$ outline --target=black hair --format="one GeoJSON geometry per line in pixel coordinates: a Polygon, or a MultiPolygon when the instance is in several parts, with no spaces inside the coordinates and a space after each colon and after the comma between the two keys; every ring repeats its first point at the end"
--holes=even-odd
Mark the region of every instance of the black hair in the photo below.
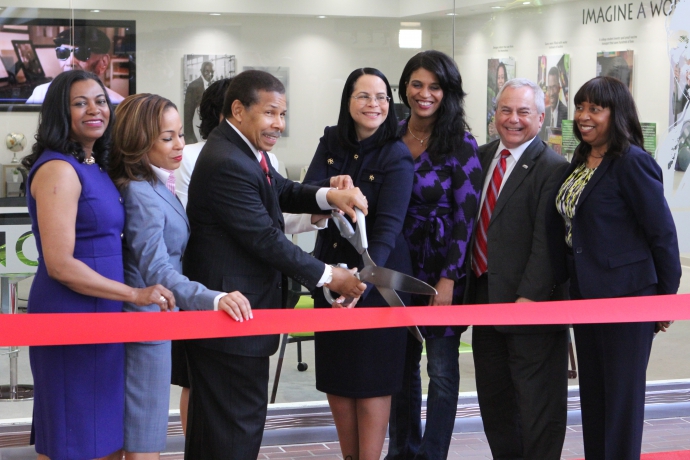
{"type": "Polygon", "coordinates": [[[79,69],[64,72],[58,75],[50,84],[40,111],[38,128],[35,136],[36,142],[32,148],[32,153],[22,160],[22,164],[29,170],[45,150],[52,150],[68,155],[73,155],[80,161],[84,162],[85,154],[81,145],[70,138],[71,124],[71,110],[70,91],[73,84],[80,81],[91,80],[97,82],[102,89],[110,112],[109,121],[103,136],[96,141],[93,148],[92,156],[101,167],[107,170],[107,162],[111,141],[111,134],[114,121],[114,110],[107,92],[101,80],[93,73],[79,69]]]}
{"type": "Polygon", "coordinates": [[[558,67],[551,67],[548,72],[548,76],[554,76],[557,78],[557,82],[559,83],[560,86],[560,80],[559,82],[560,76],[560,74],[557,68],[558,67]]]}
{"type": "Polygon", "coordinates": [[[199,131],[201,139],[206,139],[212,130],[218,126],[223,109],[224,99],[227,89],[233,78],[225,78],[214,82],[203,92],[199,107],[199,116],[200,120],[199,131]]]}
{"type": "Polygon", "coordinates": [[[387,95],[390,99],[388,113],[386,118],[377,130],[377,146],[382,146],[396,137],[397,129],[397,118],[393,107],[392,90],[388,81],[384,74],[377,69],[368,67],[354,70],[348,77],[345,83],[342,94],[337,129],[338,137],[342,144],[351,149],[357,149],[358,143],[354,121],[350,113],[350,103],[352,94],[357,80],[364,75],[372,75],[381,79],[385,83],[387,95]]]}
{"type": "MultiPolygon", "coordinates": [[[[628,87],[618,79],[606,76],[592,78],[579,89],[574,98],[575,107],[585,102],[610,109],[610,114],[607,141],[608,148],[605,155],[622,156],[631,144],[644,150],[644,139],[641,126],[638,118],[636,106],[628,87]]],[[[574,154],[577,163],[585,162],[591,151],[591,145],[583,141],[581,133],[576,122],[573,126],[574,135],[581,141],[574,154]]]]}
{"type": "Polygon", "coordinates": [[[507,69],[504,63],[500,62],[497,67],[496,72],[496,82],[497,92],[501,90],[502,88],[498,86],[498,70],[502,68],[503,70],[504,76],[504,80],[505,80],[504,84],[509,80],[508,75],[507,69]]]}
{"type": "Polygon", "coordinates": [[[443,97],[436,113],[436,120],[426,148],[433,160],[437,161],[446,155],[459,149],[464,142],[465,132],[470,130],[466,120],[466,115],[464,107],[464,99],[466,95],[462,87],[462,79],[458,68],[454,60],[444,53],[433,50],[427,50],[419,53],[411,58],[402,71],[399,84],[399,93],[401,101],[410,109],[410,105],[406,95],[406,88],[409,83],[412,73],[421,68],[425,69],[435,75],[443,92],[443,97]]]}
{"type": "Polygon", "coordinates": [[[285,94],[285,87],[277,78],[267,72],[256,70],[245,70],[233,78],[227,90],[224,100],[222,113],[225,118],[230,118],[232,115],[232,105],[235,100],[239,100],[244,107],[248,108],[259,100],[258,91],[275,92],[281,94],[285,94]]]}

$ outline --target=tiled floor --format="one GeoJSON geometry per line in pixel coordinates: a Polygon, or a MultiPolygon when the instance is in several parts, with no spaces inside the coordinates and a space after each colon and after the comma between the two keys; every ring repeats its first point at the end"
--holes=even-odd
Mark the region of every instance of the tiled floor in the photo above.
{"type": "MultiPolygon", "coordinates": [[[[688,458],[690,458],[690,417],[684,418],[656,419],[645,422],[643,441],[643,453],[688,450],[688,458]]],[[[342,460],[338,442],[294,445],[276,446],[269,446],[261,448],[259,459],[300,459],[311,458],[321,460],[342,460]]],[[[455,433],[451,444],[448,459],[488,459],[492,458],[486,439],[483,432],[476,433],[455,433]]],[[[580,459],[584,457],[581,426],[570,426],[567,430],[562,456],[563,459],[580,459]]],[[[161,455],[161,458],[167,460],[182,460],[183,456],[178,453],[161,455]]]]}

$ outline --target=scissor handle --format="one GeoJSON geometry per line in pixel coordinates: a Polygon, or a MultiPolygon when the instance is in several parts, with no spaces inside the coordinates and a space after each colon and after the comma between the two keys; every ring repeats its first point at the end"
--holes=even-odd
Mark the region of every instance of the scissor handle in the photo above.
{"type": "Polygon", "coordinates": [[[334,222],[340,233],[344,238],[348,239],[355,235],[355,231],[349,221],[337,210],[333,210],[331,213],[331,216],[334,222]]]}
{"type": "MultiPolygon", "coordinates": [[[[331,293],[330,289],[324,285],[323,288],[324,297],[331,306],[336,300],[331,293]]],[[[342,304],[348,305],[352,302],[353,298],[346,298],[342,304]]],[[[347,265],[343,263],[339,263],[341,264],[335,265],[338,267],[348,269],[347,265]]],[[[353,275],[359,279],[359,273],[355,273],[357,274],[353,275]]]]}
{"type": "Polygon", "coordinates": [[[360,255],[368,248],[368,242],[366,232],[366,225],[364,213],[359,208],[355,207],[357,223],[356,229],[353,228],[349,221],[339,212],[335,210],[331,213],[334,222],[342,237],[346,238],[353,246],[360,255]]]}

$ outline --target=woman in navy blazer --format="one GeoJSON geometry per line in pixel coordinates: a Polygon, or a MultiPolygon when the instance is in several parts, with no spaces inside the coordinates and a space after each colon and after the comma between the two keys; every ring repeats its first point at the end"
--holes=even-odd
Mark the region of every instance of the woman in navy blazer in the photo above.
{"type": "MultiPolygon", "coordinates": [[[[558,283],[570,279],[570,299],[585,299],[676,294],[679,285],[681,270],[675,225],[663,193],[661,169],[643,146],[643,136],[632,95],[623,83],[613,77],[597,77],[586,83],[575,95],[574,133],[581,142],[553,200],[548,219],[551,254],[558,283]]],[[[646,371],[655,329],[664,331],[670,322],[583,324],[574,326],[580,372],[580,391],[585,455],[587,459],[631,459],[640,457],[644,409],[646,371]]]]}
{"type": "MultiPolygon", "coordinates": [[[[378,265],[411,274],[411,264],[409,250],[402,234],[403,225],[411,193],[413,178],[413,161],[408,149],[396,136],[397,121],[391,104],[392,92],[386,77],[376,69],[364,68],[353,71],[346,81],[342,95],[338,125],[326,128],[303,182],[326,186],[358,186],[369,204],[366,225],[370,257],[378,265]]],[[[407,331],[403,328],[389,328],[316,333],[315,340],[316,387],[327,395],[337,429],[343,457],[363,460],[380,458],[389,416],[391,395],[401,390],[407,331]]],[[[363,268],[362,258],[348,241],[341,237],[334,224],[319,232],[314,253],[315,257],[329,264],[345,263],[350,267],[363,268]]],[[[358,302],[358,306],[387,306],[376,288],[369,286],[358,302]]],[[[316,308],[330,308],[319,288],[314,295],[316,308]]],[[[410,297],[401,294],[402,301],[408,303],[410,297]]]]}
{"type": "MultiPolygon", "coordinates": [[[[251,309],[248,301],[239,291],[228,294],[210,290],[182,275],[182,259],[190,233],[189,223],[183,206],[174,194],[174,170],[180,166],[184,144],[181,120],[175,105],[163,97],[150,94],[137,94],[127,98],[117,107],[117,118],[113,131],[114,142],[110,174],[123,196],[126,215],[123,251],[126,284],[134,287],[145,286],[152,279],[172,290],[179,308],[194,310],[222,310],[238,321],[251,318],[251,309]]],[[[126,343],[125,412],[125,458],[129,460],[158,459],[166,444],[171,370],[171,341],[166,341],[126,343]]],[[[166,309],[155,304],[143,307],[125,302],[123,310],[135,312],[154,312],[166,309]]]]}

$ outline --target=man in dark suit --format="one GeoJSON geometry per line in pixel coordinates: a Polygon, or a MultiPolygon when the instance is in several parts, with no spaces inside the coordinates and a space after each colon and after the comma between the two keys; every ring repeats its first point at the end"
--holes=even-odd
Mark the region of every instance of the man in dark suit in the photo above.
{"type": "Polygon", "coordinates": [[[555,128],[560,129],[562,125],[562,121],[568,118],[568,113],[567,106],[560,99],[560,94],[561,88],[559,78],[559,70],[555,67],[551,67],[547,76],[547,86],[549,105],[545,112],[545,117],[540,136],[543,140],[547,141],[547,128],[555,128]]]}
{"type": "Polygon", "coordinates": [[[213,63],[209,61],[204,61],[201,66],[201,76],[194,80],[187,86],[184,102],[184,126],[185,140],[186,144],[192,144],[198,142],[195,134],[193,122],[194,116],[200,103],[204,91],[212,83],[214,72],[213,63]]]}
{"type": "MultiPolygon", "coordinates": [[[[311,290],[324,285],[348,297],[359,297],[367,287],[345,269],[327,266],[295,246],[285,237],[282,211],[294,213],[323,213],[324,209],[339,208],[354,217],[353,205],[365,210],[367,201],[358,189],[340,190],[304,185],[282,178],[267,162],[265,155],[278,140],[285,126],[286,101],[284,85],[267,72],[251,70],[243,72],[234,78],[226,93],[223,109],[224,120],[210,134],[197,162],[191,178],[187,211],[191,228],[191,235],[184,258],[184,274],[208,287],[223,292],[239,291],[249,299],[253,310],[282,307],[287,293],[286,274],[311,290]]],[[[279,335],[189,341],[186,345],[191,383],[189,415],[185,454],[186,460],[231,459],[255,460],[259,452],[267,409],[269,356],[278,349],[279,335]]]]}
{"type": "MultiPolygon", "coordinates": [[[[479,151],[485,178],[469,269],[466,302],[475,304],[542,301],[556,299],[563,291],[555,287],[546,244],[545,219],[547,206],[555,206],[548,199],[567,162],[543,143],[537,136],[544,118],[544,94],[537,85],[527,79],[514,79],[507,82],[497,96],[496,129],[501,138],[481,147],[479,151]]],[[[565,435],[567,408],[567,328],[563,325],[551,326],[474,326],[472,340],[478,398],[485,431],[494,459],[559,460],[565,435]]]]}

